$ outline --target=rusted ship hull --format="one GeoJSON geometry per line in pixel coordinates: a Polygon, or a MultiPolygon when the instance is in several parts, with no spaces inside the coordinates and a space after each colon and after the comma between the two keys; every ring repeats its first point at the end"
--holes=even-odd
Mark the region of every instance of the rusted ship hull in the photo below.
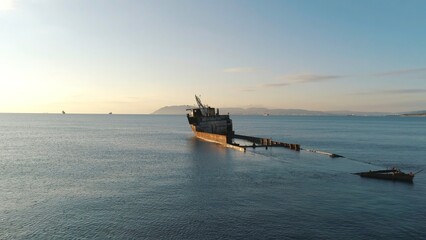
{"type": "Polygon", "coordinates": [[[191,127],[194,133],[195,137],[207,141],[222,144],[227,144],[232,142],[232,138],[227,136],[227,135],[211,133],[205,132],[197,131],[195,126],[191,125],[191,127]]]}

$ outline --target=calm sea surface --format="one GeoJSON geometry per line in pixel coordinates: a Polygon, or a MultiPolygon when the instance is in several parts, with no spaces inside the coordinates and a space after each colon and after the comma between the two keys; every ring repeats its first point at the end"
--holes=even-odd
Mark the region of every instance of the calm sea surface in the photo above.
{"type": "Polygon", "coordinates": [[[251,150],[245,153],[195,139],[184,116],[112,115],[0,114],[0,239],[243,239],[426,239],[426,170],[415,177],[413,184],[362,178],[350,173],[396,166],[407,172],[426,169],[426,118],[378,117],[292,117],[232,116],[235,132],[299,144],[305,148],[323,150],[348,157],[333,159],[326,156],[303,151],[299,153],[280,148],[251,150]]]}

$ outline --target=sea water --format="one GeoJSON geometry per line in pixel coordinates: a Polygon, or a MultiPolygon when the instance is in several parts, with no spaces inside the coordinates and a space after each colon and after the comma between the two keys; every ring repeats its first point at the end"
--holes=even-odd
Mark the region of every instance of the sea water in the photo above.
{"type": "Polygon", "coordinates": [[[305,151],[297,152],[282,148],[259,148],[242,152],[195,139],[184,116],[118,115],[0,114],[0,239],[370,239],[389,238],[393,239],[426,238],[426,171],[415,176],[413,184],[364,178],[350,173],[396,167],[408,172],[416,172],[426,168],[426,118],[382,117],[331,117],[232,116],[235,131],[240,134],[271,138],[275,140],[301,144],[302,148],[326,151],[345,156],[345,158],[334,158],[305,151]]]}

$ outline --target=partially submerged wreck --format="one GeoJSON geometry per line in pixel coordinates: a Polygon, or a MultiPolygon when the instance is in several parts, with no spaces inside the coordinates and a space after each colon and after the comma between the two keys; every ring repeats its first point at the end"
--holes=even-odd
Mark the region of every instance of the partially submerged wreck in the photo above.
{"type": "Polygon", "coordinates": [[[265,148],[278,146],[288,148],[292,150],[299,151],[301,150],[300,145],[275,141],[268,138],[261,138],[236,134],[233,129],[232,121],[229,116],[229,114],[225,115],[221,115],[218,109],[213,108],[203,104],[198,96],[195,96],[198,108],[193,108],[187,109],[188,113],[187,118],[192,130],[196,137],[204,140],[217,143],[239,150],[244,151],[248,148],[265,147],[265,148]],[[236,143],[237,139],[243,140],[252,144],[244,145],[236,143]]]}
{"type": "Polygon", "coordinates": [[[217,111],[213,108],[203,105],[203,104],[198,96],[195,96],[199,108],[187,109],[187,111],[191,111],[187,115],[188,121],[196,137],[201,139],[218,143],[223,144],[231,144],[234,134],[233,128],[232,121],[228,115],[219,115],[219,108],[217,111]]]}
{"type": "MultiPolygon", "coordinates": [[[[275,141],[269,138],[262,138],[237,134],[233,129],[233,125],[229,115],[220,115],[219,110],[203,104],[198,96],[194,95],[199,108],[193,108],[185,109],[188,111],[187,118],[192,130],[197,138],[207,141],[216,143],[245,152],[247,148],[252,148],[263,147],[267,149],[269,147],[284,147],[296,151],[304,150],[310,152],[325,155],[327,155],[332,158],[344,158],[344,156],[319,150],[303,149],[298,144],[275,141]],[[245,145],[237,143],[236,140],[243,140],[249,144],[245,145]]],[[[414,173],[405,173],[395,168],[388,170],[383,170],[353,173],[362,177],[382,179],[398,181],[412,182],[415,175],[420,172],[414,173]]]]}

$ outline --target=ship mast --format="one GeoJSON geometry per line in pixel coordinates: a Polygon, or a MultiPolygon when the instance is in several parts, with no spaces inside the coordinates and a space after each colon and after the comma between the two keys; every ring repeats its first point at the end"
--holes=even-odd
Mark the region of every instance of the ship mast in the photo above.
{"type": "Polygon", "coordinates": [[[195,94],[196,101],[198,105],[199,109],[200,109],[203,116],[207,116],[208,114],[208,106],[204,106],[202,103],[200,98],[196,95],[195,94]]]}

